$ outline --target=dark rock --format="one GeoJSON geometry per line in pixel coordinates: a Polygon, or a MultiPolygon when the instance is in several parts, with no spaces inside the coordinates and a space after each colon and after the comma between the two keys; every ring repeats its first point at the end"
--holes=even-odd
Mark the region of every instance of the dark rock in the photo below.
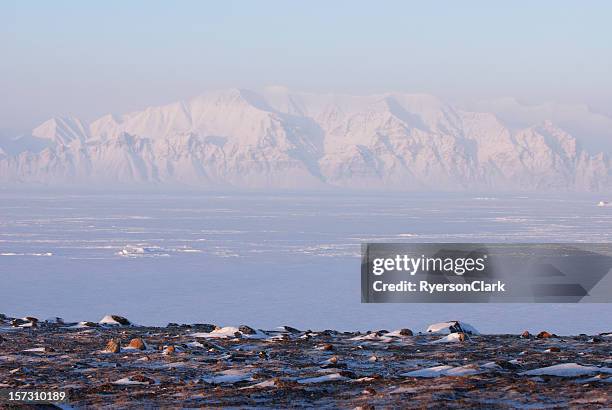
{"type": "Polygon", "coordinates": [[[167,324],[166,327],[179,327],[179,325],[177,323],[171,322],[167,324]]]}
{"type": "Polygon", "coordinates": [[[562,350],[558,347],[554,346],[550,348],[547,350],[550,352],[559,352],[562,350]]]}
{"type": "Polygon", "coordinates": [[[197,323],[192,325],[193,328],[203,332],[209,333],[213,331],[219,327],[213,324],[207,324],[197,323]]]}
{"type": "Polygon", "coordinates": [[[288,326],[282,326],[282,328],[286,331],[290,333],[301,333],[301,331],[295,328],[288,326]]]}
{"type": "Polygon", "coordinates": [[[496,364],[504,369],[509,370],[516,370],[521,368],[522,367],[518,365],[505,360],[499,360],[494,362],[496,363],[496,364]]]}
{"type": "Polygon", "coordinates": [[[22,319],[16,318],[11,321],[11,325],[14,327],[18,327],[27,323],[29,322],[27,321],[22,319]]]}
{"type": "Polygon", "coordinates": [[[519,336],[522,338],[529,339],[531,336],[530,332],[526,330],[519,336]]]}
{"type": "Polygon", "coordinates": [[[248,326],[244,325],[242,325],[239,327],[239,331],[243,334],[250,335],[256,334],[256,331],[252,328],[248,326]]]}
{"type": "Polygon", "coordinates": [[[399,334],[403,336],[413,336],[413,333],[411,329],[406,328],[399,330],[399,334]]]}
{"type": "Polygon", "coordinates": [[[120,325],[127,326],[131,325],[131,322],[126,318],[121,316],[115,315],[111,315],[111,318],[120,324],[120,325]]]}
{"type": "Polygon", "coordinates": [[[331,344],[325,344],[321,346],[321,350],[328,351],[334,350],[334,346],[331,344]]]}

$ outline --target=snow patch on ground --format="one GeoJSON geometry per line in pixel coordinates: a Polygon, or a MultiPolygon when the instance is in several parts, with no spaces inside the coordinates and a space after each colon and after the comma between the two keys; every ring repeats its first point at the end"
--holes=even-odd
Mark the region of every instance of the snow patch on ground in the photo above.
{"type": "Polygon", "coordinates": [[[232,384],[237,383],[243,381],[253,381],[252,373],[246,372],[242,370],[234,369],[229,369],[202,378],[202,382],[203,381],[210,384],[232,384]]]}
{"type": "Polygon", "coordinates": [[[600,373],[612,374],[612,368],[591,366],[585,366],[575,363],[565,363],[531,370],[520,373],[520,375],[525,375],[534,376],[545,375],[563,377],[574,377],[600,373]]]}
{"type": "Polygon", "coordinates": [[[330,373],[332,374],[328,374],[321,376],[309,378],[298,380],[297,382],[301,384],[312,384],[328,382],[335,381],[341,381],[348,380],[348,378],[341,375],[342,374],[336,373],[330,373]]]}

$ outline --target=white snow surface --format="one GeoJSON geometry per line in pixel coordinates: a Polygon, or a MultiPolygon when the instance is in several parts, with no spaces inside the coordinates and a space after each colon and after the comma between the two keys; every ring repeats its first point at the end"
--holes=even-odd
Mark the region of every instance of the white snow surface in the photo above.
{"type": "Polygon", "coordinates": [[[431,342],[431,344],[447,343],[451,343],[460,342],[460,334],[458,333],[452,333],[440,339],[431,342]]]}
{"type": "Polygon", "coordinates": [[[429,325],[426,331],[427,333],[440,334],[450,334],[453,327],[457,330],[459,328],[465,333],[477,335],[480,333],[473,326],[467,323],[458,321],[450,321],[444,322],[436,323],[429,325]]]}
{"type": "Polygon", "coordinates": [[[113,318],[112,315],[106,315],[97,323],[105,325],[111,325],[122,326],[121,323],[120,323],[113,318]]]}
{"type": "Polygon", "coordinates": [[[112,383],[112,384],[119,385],[146,385],[150,384],[146,382],[142,382],[130,379],[129,377],[124,377],[126,378],[122,378],[113,382],[112,383]]]}
{"type": "Polygon", "coordinates": [[[297,380],[298,383],[303,384],[315,384],[328,382],[335,381],[343,381],[349,379],[345,377],[338,373],[331,373],[325,375],[314,377],[297,380]]]}
{"type": "Polygon", "coordinates": [[[247,334],[240,332],[238,327],[227,326],[219,329],[216,329],[211,332],[200,332],[192,333],[191,336],[197,338],[223,338],[223,339],[236,337],[236,333],[240,334],[242,338],[251,339],[264,339],[269,337],[268,335],[259,330],[255,330],[256,334],[247,334]]]}

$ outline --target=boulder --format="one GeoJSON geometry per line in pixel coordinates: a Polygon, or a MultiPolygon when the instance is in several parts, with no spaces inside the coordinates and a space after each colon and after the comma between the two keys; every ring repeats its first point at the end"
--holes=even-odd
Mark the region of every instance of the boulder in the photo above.
{"type": "Polygon", "coordinates": [[[550,333],[546,331],[541,331],[536,337],[536,338],[541,339],[551,338],[554,337],[553,334],[550,333]]]}
{"type": "Polygon", "coordinates": [[[219,327],[213,324],[203,323],[197,323],[192,325],[192,328],[196,329],[196,330],[204,332],[209,333],[213,331],[219,327]]]}
{"type": "Polygon", "coordinates": [[[139,350],[146,350],[146,345],[142,338],[135,338],[131,339],[128,345],[128,347],[139,350]]]}
{"type": "Polygon", "coordinates": [[[119,353],[121,349],[120,344],[120,342],[121,341],[112,339],[108,341],[105,351],[109,353],[119,353]]]}
{"type": "Polygon", "coordinates": [[[126,326],[130,326],[131,322],[129,320],[124,317],[116,315],[105,315],[99,322],[99,324],[106,325],[126,326]]]}
{"type": "Polygon", "coordinates": [[[251,335],[256,334],[256,331],[252,328],[246,325],[240,325],[238,329],[242,334],[251,335]]]}
{"type": "Polygon", "coordinates": [[[136,382],[150,384],[155,384],[155,381],[151,378],[148,377],[141,374],[138,374],[131,376],[129,379],[136,382]]]}
{"type": "Polygon", "coordinates": [[[280,328],[287,332],[292,333],[301,333],[300,330],[297,329],[289,326],[283,326],[280,328]]]}
{"type": "Polygon", "coordinates": [[[402,336],[413,336],[413,334],[412,330],[407,328],[402,328],[404,329],[400,329],[399,334],[402,336]]]}
{"type": "Polygon", "coordinates": [[[522,338],[529,339],[531,336],[530,332],[526,330],[519,336],[522,338]]]}
{"type": "Polygon", "coordinates": [[[478,335],[479,333],[474,327],[467,323],[454,320],[446,322],[436,323],[429,326],[426,331],[427,333],[440,334],[461,333],[465,333],[471,335],[478,335]]]}
{"type": "Polygon", "coordinates": [[[11,326],[16,327],[17,327],[21,326],[29,322],[23,319],[16,318],[11,321],[11,326]]]}

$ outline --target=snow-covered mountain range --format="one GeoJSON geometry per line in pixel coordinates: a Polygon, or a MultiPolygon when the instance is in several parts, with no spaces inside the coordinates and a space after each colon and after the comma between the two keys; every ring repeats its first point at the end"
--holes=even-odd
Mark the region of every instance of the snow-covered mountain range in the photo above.
{"type": "MultiPolygon", "coordinates": [[[[234,89],[207,93],[192,99],[115,117],[108,115],[90,123],[74,118],[52,118],[34,129],[30,135],[0,142],[0,186],[23,186],[32,185],[105,187],[109,186],[152,185],[196,187],[210,189],[320,189],[335,188],[397,190],[511,190],[612,191],[612,166],[607,149],[592,150],[607,144],[592,144],[591,135],[573,135],[545,118],[521,115],[534,123],[517,126],[499,114],[500,104],[489,110],[482,103],[478,108],[460,109],[431,96],[396,93],[366,96],[295,93],[281,87],[272,87],[260,92],[234,89]]],[[[612,121],[603,115],[596,126],[604,128],[612,121]]]]}

